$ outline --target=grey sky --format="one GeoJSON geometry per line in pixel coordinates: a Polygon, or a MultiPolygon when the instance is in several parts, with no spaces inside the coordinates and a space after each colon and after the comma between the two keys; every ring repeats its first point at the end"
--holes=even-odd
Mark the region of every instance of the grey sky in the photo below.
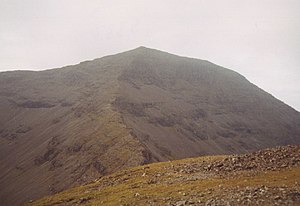
{"type": "Polygon", "coordinates": [[[205,59],[228,68],[235,70],[247,77],[252,82],[298,110],[300,110],[300,0],[149,0],[40,0],[0,0],[0,71],[22,69],[38,70],[59,67],[131,49],[141,45],[162,50],[181,55],[205,59]]]}

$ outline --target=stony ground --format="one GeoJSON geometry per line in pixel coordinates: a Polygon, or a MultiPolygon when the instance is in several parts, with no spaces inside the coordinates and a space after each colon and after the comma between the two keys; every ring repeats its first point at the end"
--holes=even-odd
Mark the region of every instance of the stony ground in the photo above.
{"type": "Polygon", "coordinates": [[[159,163],[147,165],[119,172],[112,175],[106,176],[88,185],[73,189],[36,201],[31,205],[121,205],[125,206],[138,205],[165,205],[172,206],[195,205],[205,205],[209,206],[218,205],[300,205],[300,146],[285,146],[260,151],[249,154],[228,156],[213,156],[187,159],[170,162],[159,163]]]}

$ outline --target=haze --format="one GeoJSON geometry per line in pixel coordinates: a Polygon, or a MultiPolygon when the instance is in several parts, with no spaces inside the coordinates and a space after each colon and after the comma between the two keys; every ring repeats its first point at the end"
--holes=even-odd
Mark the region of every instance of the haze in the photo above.
{"type": "Polygon", "coordinates": [[[0,0],[0,71],[15,70],[38,70],[54,68],[72,64],[135,48],[142,45],[176,54],[208,60],[212,62],[234,70],[246,76],[249,80],[299,111],[300,103],[300,0],[249,0],[245,1],[235,0],[220,1],[214,0],[193,0],[185,1],[175,0],[153,1],[139,0],[124,1],[118,0],[92,0],[88,1],[78,0],[42,0],[29,0],[25,1],[15,0],[0,0]]]}

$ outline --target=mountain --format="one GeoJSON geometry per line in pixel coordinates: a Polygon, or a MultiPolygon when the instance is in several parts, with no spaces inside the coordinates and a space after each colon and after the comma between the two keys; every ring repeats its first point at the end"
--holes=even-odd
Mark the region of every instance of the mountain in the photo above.
{"type": "Polygon", "coordinates": [[[140,47],[133,50],[57,69],[41,71],[17,71],[0,73],[0,202],[6,205],[16,205],[92,181],[103,175],[112,173],[122,169],[154,162],[171,160],[202,155],[243,153],[274,146],[300,143],[300,113],[254,85],[238,73],[203,60],[181,57],[157,50],[140,47]]]}
{"type": "Polygon", "coordinates": [[[35,206],[54,205],[58,206],[63,205],[105,205],[109,206],[126,205],[148,205],[181,206],[189,205],[202,206],[211,206],[215,205],[222,206],[228,205],[235,206],[245,205],[250,206],[259,206],[266,205],[268,206],[279,205],[299,206],[300,202],[300,146],[286,146],[268,149],[244,155],[222,156],[207,156],[160,163],[156,163],[120,171],[111,175],[105,176],[91,184],[68,190],[49,197],[45,197],[29,205],[35,206]]]}

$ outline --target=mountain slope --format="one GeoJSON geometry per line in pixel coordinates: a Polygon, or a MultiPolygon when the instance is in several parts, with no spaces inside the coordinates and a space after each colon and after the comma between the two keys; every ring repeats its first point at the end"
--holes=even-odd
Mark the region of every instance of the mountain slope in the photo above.
{"type": "Polygon", "coordinates": [[[118,87],[117,76],[120,70],[109,58],[105,58],[100,61],[88,62],[73,66],[60,69],[38,72],[12,72],[0,73],[1,95],[0,100],[1,104],[0,153],[0,201],[5,205],[17,205],[25,201],[60,191],[69,187],[93,180],[100,175],[113,172],[125,167],[136,166],[147,162],[147,152],[136,138],[132,136],[122,121],[121,115],[113,110],[111,103],[114,99],[114,94],[118,87]]]}
{"type": "Polygon", "coordinates": [[[300,205],[300,147],[290,146],[286,147],[278,147],[244,155],[222,156],[209,156],[159,163],[151,164],[118,172],[114,174],[104,177],[91,184],[71,189],[55,195],[43,198],[29,205],[138,205],[165,205],[172,206],[197,205],[300,205]]]}
{"type": "Polygon", "coordinates": [[[191,157],[207,154],[229,154],[246,152],[277,145],[300,144],[300,117],[299,113],[260,89],[235,72],[218,66],[206,61],[180,57],[155,50],[140,47],[134,50],[58,69],[35,72],[29,71],[0,72],[0,185],[0,201],[5,205],[15,205],[94,180],[102,175],[111,173],[124,168],[141,165],[145,163],[191,157]]]}
{"type": "Polygon", "coordinates": [[[299,113],[249,82],[242,76],[237,73],[205,61],[180,57],[148,49],[140,48],[136,58],[129,69],[124,70],[119,79],[121,87],[115,105],[124,117],[124,123],[132,128],[134,133],[151,151],[156,160],[166,160],[208,154],[228,154],[246,152],[277,145],[294,144],[300,144],[300,129],[299,113]]]}

